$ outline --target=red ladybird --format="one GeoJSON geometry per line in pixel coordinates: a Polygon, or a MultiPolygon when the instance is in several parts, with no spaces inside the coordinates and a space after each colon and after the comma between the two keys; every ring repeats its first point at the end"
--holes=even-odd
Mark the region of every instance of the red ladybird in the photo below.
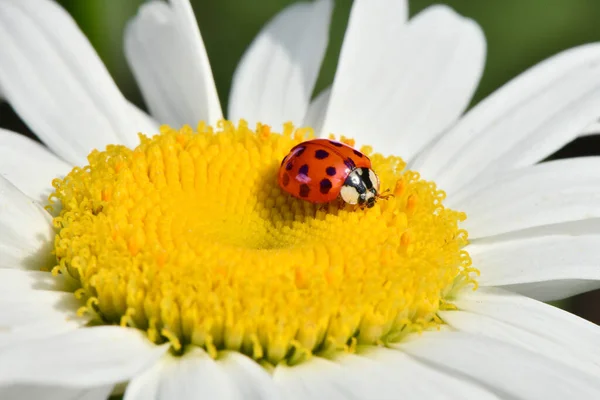
{"type": "Polygon", "coordinates": [[[313,139],[299,144],[292,148],[287,156],[283,159],[279,170],[278,181],[281,188],[295,197],[314,203],[326,203],[340,197],[347,203],[372,208],[379,197],[379,178],[371,168],[371,161],[367,156],[347,145],[336,141],[325,139],[313,139]]]}

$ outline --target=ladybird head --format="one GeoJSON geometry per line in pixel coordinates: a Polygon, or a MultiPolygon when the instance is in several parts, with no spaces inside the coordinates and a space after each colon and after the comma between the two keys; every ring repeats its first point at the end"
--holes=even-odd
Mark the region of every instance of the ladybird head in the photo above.
{"type": "Polygon", "coordinates": [[[380,183],[378,177],[373,170],[366,168],[356,168],[349,173],[340,192],[341,197],[347,204],[357,204],[363,207],[370,208],[374,206],[379,196],[378,192],[380,183]]]}

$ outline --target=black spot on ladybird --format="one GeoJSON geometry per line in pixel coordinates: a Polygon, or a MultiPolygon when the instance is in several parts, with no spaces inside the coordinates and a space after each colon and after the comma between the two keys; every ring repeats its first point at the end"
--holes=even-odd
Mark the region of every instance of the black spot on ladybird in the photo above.
{"type": "Polygon", "coordinates": [[[283,175],[282,182],[284,186],[287,186],[289,183],[290,179],[288,174],[287,173],[283,175]]]}
{"type": "Polygon", "coordinates": [[[301,166],[298,171],[299,174],[308,175],[309,167],[307,164],[305,164],[301,166]]]}
{"type": "Polygon", "coordinates": [[[325,151],[326,150],[318,149],[320,150],[316,150],[315,155],[316,158],[320,160],[327,158],[329,156],[329,152],[325,151]]]}
{"type": "Polygon", "coordinates": [[[306,148],[303,146],[299,147],[298,146],[296,153],[294,154],[298,157],[301,156],[304,152],[306,148]]]}
{"type": "Polygon", "coordinates": [[[326,168],[326,174],[330,176],[335,176],[337,171],[336,172],[336,168],[332,166],[326,168]]]}
{"type": "Polygon", "coordinates": [[[344,164],[350,169],[354,169],[356,166],[356,165],[352,159],[348,158],[344,160],[344,164]]]}
{"type": "Polygon", "coordinates": [[[293,162],[291,161],[287,163],[286,166],[286,170],[289,171],[293,168],[293,162]]]}
{"type": "Polygon", "coordinates": [[[362,158],[364,155],[360,152],[354,149],[353,150],[354,154],[360,158],[362,158]]]}
{"type": "Polygon", "coordinates": [[[320,181],[320,192],[323,194],[328,194],[332,187],[332,182],[328,179],[324,179],[320,181]]]}
{"type": "Polygon", "coordinates": [[[310,191],[310,187],[306,184],[301,184],[300,187],[299,193],[300,197],[308,197],[310,191]]]}
{"type": "Polygon", "coordinates": [[[335,141],[330,140],[329,143],[334,146],[339,147],[343,147],[343,144],[335,141]]]}

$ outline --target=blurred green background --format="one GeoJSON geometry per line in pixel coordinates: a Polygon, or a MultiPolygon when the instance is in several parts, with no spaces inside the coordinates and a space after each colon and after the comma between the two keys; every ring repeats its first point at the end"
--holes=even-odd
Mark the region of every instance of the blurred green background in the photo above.
{"type": "MultiPolygon", "coordinates": [[[[435,3],[447,4],[458,12],[477,21],[484,30],[488,45],[487,63],[481,84],[475,96],[476,102],[525,69],[549,56],[567,48],[600,40],[600,0],[595,0],[409,0],[411,16],[435,3]]],[[[226,104],[234,69],[243,52],[264,23],[293,1],[289,0],[191,0],[201,29],[222,103],[226,104]]],[[[143,107],[143,102],[123,55],[123,30],[127,20],[135,14],[142,0],[58,0],[74,17],[97,51],[126,97],[143,107]]],[[[352,0],[337,0],[331,30],[331,39],[316,91],[328,86],[332,80],[352,0]]],[[[600,295],[596,292],[577,297],[561,305],[590,320],[600,323],[600,295]]],[[[600,155],[600,137],[580,139],[559,152],[555,157],[563,157],[590,154],[600,155]]],[[[6,104],[0,106],[0,117],[4,127],[22,132],[27,130],[6,104]]]]}

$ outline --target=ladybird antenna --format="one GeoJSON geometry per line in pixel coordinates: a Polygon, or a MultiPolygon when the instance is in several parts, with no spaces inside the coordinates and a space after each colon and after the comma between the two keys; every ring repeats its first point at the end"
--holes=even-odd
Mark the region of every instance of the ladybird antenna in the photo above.
{"type": "Polygon", "coordinates": [[[377,194],[377,199],[381,199],[386,200],[395,196],[394,195],[389,187],[382,192],[377,194]]]}

